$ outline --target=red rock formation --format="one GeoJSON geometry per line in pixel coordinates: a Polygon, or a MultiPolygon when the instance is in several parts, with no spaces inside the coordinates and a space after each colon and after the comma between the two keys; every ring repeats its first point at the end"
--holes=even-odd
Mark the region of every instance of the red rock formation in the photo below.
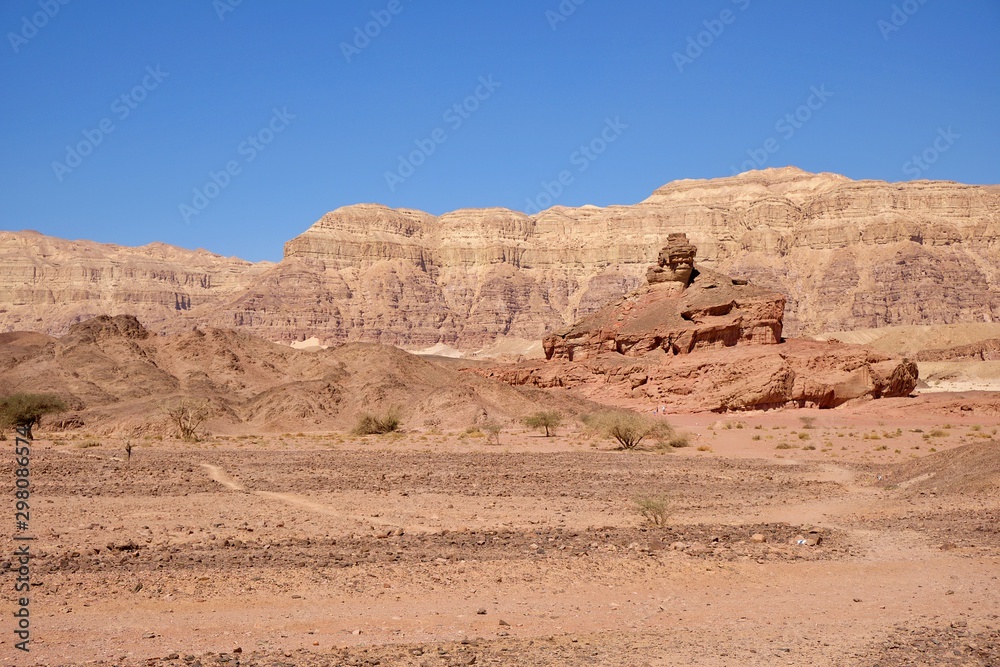
{"type": "Polygon", "coordinates": [[[853,345],[781,339],[784,296],[693,265],[694,249],[683,234],[671,235],[656,264],[647,273],[650,284],[575,324],[568,330],[543,339],[547,362],[473,369],[476,373],[513,385],[573,388],[586,397],[615,401],[648,401],[674,410],[717,411],[767,409],[785,406],[831,408],[856,399],[908,395],[916,386],[919,372],[914,362],[853,345]]]}
{"type": "Polygon", "coordinates": [[[547,359],[585,360],[606,352],[614,352],[631,357],[644,355],[658,349],[673,354],[688,354],[698,349],[736,346],[740,344],[767,345],[780,343],[785,299],[782,295],[693,265],[696,248],[688,242],[685,234],[671,234],[659,257],[658,264],[647,270],[647,286],[583,319],[567,330],[545,337],[543,347],[547,359]]]}

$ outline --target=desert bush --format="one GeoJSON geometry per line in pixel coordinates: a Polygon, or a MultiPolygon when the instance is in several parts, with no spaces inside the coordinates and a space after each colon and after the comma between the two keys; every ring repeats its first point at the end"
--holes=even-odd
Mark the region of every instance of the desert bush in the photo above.
{"type": "Polygon", "coordinates": [[[530,428],[543,430],[545,437],[550,437],[555,434],[556,429],[561,425],[563,419],[561,413],[554,411],[540,411],[529,416],[524,419],[524,424],[530,428]]]}
{"type": "Polygon", "coordinates": [[[814,424],[816,420],[815,417],[809,417],[803,416],[799,417],[799,421],[803,424],[803,429],[813,429],[815,428],[814,424]]]}
{"type": "Polygon", "coordinates": [[[361,414],[352,432],[355,435],[376,435],[385,434],[397,431],[401,425],[401,420],[398,408],[392,407],[386,413],[379,415],[368,413],[361,414]]]}
{"type": "Polygon", "coordinates": [[[638,496],[634,500],[637,510],[647,521],[655,526],[660,527],[664,526],[671,512],[669,501],[665,496],[638,496]]]}
{"type": "Polygon", "coordinates": [[[496,420],[486,420],[481,426],[482,429],[486,434],[491,442],[496,445],[500,445],[500,436],[505,426],[500,422],[496,420]]]}
{"type": "Polygon", "coordinates": [[[181,438],[186,441],[192,442],[198,440],[198,431],[202,424],[211,414],[209,403],[206,399],[195,399],[186,397],[161,404],[160,409],[165,413],[176,428],[181,438]]]}
{"type": "Polygon", "coordinates": [[[668,425],[645,414],[622,410],[600,412],[587,418],[586,422],[588,426],[613,439],[619,444],[619,449],[626,450],[632,450],[637,449],[643,440],[649,436],[668,437],[673,434],[672,429],[668,425]]]}
{"type": "Polygon", "coordinates": [[[42,417],[46,415],[66,411],[66,405],[59,397],[53,394],[36,394],[19,392],[0,398],[0,439],[6,439],[5,430],[16,428],[23,429],[28,440],[33,439],[33,428],[41,424],[42,417]]]}
{"type": "Polygon", "coordinates": [[[810,434],[802,432],[798,433],[798,438],[801,440],[809,440],[810,438],[810,434]]]}
{"type": "Polygon", "coordinates": [[[685,448],[690,446],[690,438],[687,434],[681,433],[673,433],[666,442],[671,448],[685,448]]]}

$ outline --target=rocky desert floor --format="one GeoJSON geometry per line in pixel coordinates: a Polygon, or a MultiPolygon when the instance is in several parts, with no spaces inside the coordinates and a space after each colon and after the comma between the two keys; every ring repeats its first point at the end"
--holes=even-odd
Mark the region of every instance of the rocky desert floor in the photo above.
{"type": "MultiPolygon", "coordinates": [[[[32,638],[30,654],[14,650],[14,616],[6,612],[0,647],[4,665],[274,666],[339,665],[1000,665],[1000,440],[996,393],[929,399],[890,399],[834,410],[793,410],[727,415],[669,415],[690,446],[623,451],[569,422],[551,439],[513,426],[493,445],[478,430],[420,431],[361,438],[335,433],[207,437],[197,444],[153,439],[137,441],[129,461],[117,439],[40,431],[32,449],[32,638]],[[665,508],[660,526],[638,512],[637,498],[654,499],[665,508]]],[[[4,574],[7,605],[13,607],[14,558],[7,557],[4,574]]],[[[14,479],[10,457],[3,473],[14,479]]]]}

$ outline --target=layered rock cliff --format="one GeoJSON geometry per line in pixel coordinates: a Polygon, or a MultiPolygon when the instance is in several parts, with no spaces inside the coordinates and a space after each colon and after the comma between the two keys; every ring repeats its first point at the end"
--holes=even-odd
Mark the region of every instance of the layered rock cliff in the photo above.
{"type": "Polygon", "coordinates": [[[419,348],[441,343],[472,351],[505,336],[538,340],[547,331],[563,328],[641,286],[669,231],[684,233],[700,249],[702,266],[778,290],[787,300],[785,335],[891,325],[994,321],[1000,313],[1000,188],[943,182],[884,183],[784,168],[748,173],[726,179],[674,181],[635,206],[553,208],[533,216],[504,209],[460,210],[440,216],[367,204],[334,210],[286,245],[283,262],[256,264],[157,245],[137,249],[64,241],[23,233],[0,233],[0,330],[35,329],[59,335],[73,322],[98,313],[135,313],[153,330],[174,330],[196,324],[243,328],[273,340],[372,341],[419,348]]]}

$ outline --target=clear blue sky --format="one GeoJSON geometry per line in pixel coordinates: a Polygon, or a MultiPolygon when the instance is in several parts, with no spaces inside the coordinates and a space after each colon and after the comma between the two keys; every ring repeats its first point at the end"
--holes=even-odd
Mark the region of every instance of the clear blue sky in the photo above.
{"type": "Polygon", "coordinates": [[[440,213],[462,207],[504,206],[525,211],[532,201],[547,205],[543,182],[559,182],[553,202],[565,205],[635,203],[672,179],[726,176],[751,166],[793,166],[894,181],[928,178],[977,183],[1000,183],[1000,3],[996,0],[863,0],[817,1],[711,0],[690,2],[574,0],[545,0],[504,2],[200,0],[101,2],[61,0],[4,0],[0,5],[2,99],[0,228],[135,245],[157,240],[252,259],[281,259],[282,245],[328,211],[350,203],[373,202],[440,213]],[[387,25],[368,25],[370,42],[355,38],[375,17],[387,25]]]}

